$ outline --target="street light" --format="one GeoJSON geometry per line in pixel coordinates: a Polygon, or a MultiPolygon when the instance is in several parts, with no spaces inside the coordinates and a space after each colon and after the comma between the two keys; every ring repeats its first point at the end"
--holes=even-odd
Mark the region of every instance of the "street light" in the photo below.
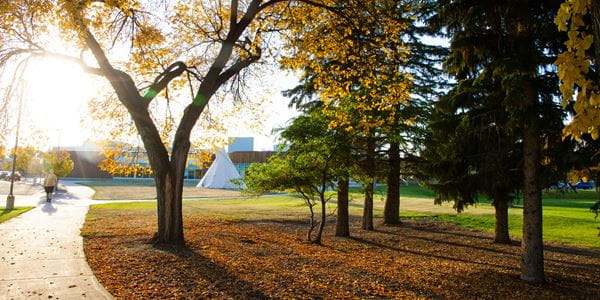
{"type": "Polygon", "coordinates": [[[21,91],[19,99],[18,109],[17,122],[15,139],[15,143],[13,151],[12,160],[12,167],[10,181],[10,187],[6,202],[5,210],[10,210],[14,209],[14,202],[15,198],[13,194],[14,183],[15,177],[15,170],[16,166],[17,152],[19,137],[20,124],[21,116],[22,104],[22,100],[23,96],[21,91]]]}

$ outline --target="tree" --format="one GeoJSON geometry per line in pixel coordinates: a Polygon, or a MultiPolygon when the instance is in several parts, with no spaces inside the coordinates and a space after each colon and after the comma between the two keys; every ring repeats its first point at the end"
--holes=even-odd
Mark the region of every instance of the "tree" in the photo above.
{"type": "Polygon", "coordinates": [[[509,116],[502,106],[503,93],[499,83],[493,81],[489,73],[482,72],[476,80],[462,80],[458,86],[451,90],[437,102],[431,120],[422,158],[420,177],[436,192],[435,203],[440,204],[445,201],[452,201],[456,210],[461,213],[464,208],[477,202],[478,195],[482,194],[492,199],[495,210],[496,222],[494,243],[510,243],[508,223],[508,207],[522,183],[521,152],[520,136],[513,133],[508,122],[509,116]]]}
{"type": "MultiPolygon", "coordinates": [[[[412,13],[414,8],[411,1],[397,1],[379,0],[377,1],[347,1],[339,3],[341,8],[339,14],[314,14],[291,24],[291,34],[287,39],[288,46],[295,51],[282,59],[282,64],[287,68],[303,71],[304,86],[294,89],[289,94],[296,94],[292,101],[298,103],[304,97],[317,94],[323,102],[324,110],[331,120],[329,127],[352,132],[355,138],[354,145],[362,145],[361,153],[365,155],[363,163],[365,185],[364,228],[369,230],[373,229],[372,207],[376,160],[379,155],[376,139],[389,138],[388,142],[393,143],[391,150],[399,149],[400,136],[397,132],[398,124],[406,122],[407,115],[400,112],[409,105],[411,77],[404,69],[411,49],[404,44],[407,29],[414,21],[412,13]]],[[[399,214],[399,193],[393,193],[389,196],[397,201],[388,201],[386,213],[388,223],[397,223],[399,214]]],[[[389,176],[391,182],[399,186],[399,159],[393,161],[395,173],[389,176]]],[[[390,157],[399,157],[399,153],[393,152],[390,157]]]]}
{"type": "Polygon", "coordinates": [[[51,152],[45,154],[44,160],[46,171],[53,170],[56,176],[60,178],[61,177],[65,177],[69,175],[74,167],[74,162],[71,160],[69,152],[59,150],[51,152]]]}
{"type": "Polygon", "coordinates": [[[302,196],[310,211],[310,226],[307,236],[308,240],[321,245],[322,235],[327,216],[326,205],[329,199],[325,194],[328,188],[333,186],[343,156],[345,144],[343,139],[344,133],[327,129],[328,120],[317,110],[305,115],[294,120],[292,124],[281,133],[282,137],[289,145],[288,150],[281,156],[274,156],[266,163],[251,165],[246,174],[245,179],[247,190],[253,193],[260,194],[270,191],[291,189],[302,196]],[[321,209],[317,232],[313,240],[312,233],[316,226],[314,209],[317,199],[321,209]]]}
{"type": "MultiPolygon", "coordinates": [[[[447,32],[452,38],[449,58],[446,63],[446,69],[460,81],[475,78],[484,71],[492,75],[495,82],[499,82],[504,95],[502,105],[509,115],[510,128],[520,131],[523,143],[522,152],[523,169],[524,219],[522,248],[523,256],[521,278],[527,281],[536,282],[544,282],[541,189],[544,183],[541,179],[542,141],[554,141],[551,137],[545,137],[540,116],[544,113],[544,107],[556,107],[553,101],[557,91],[557,77],[549,64],[555,60],[555,55],[562,46],[562,38],[553,22],[554,16],[552,12],[557,10],[559,5],[558,1],[515,0],[498,2],[463,0],[439,1],[438,15],[431,19],[447,32]]],[[[560,114],[551,114],[545,122],[561,123],[560,114]]]]}
{"type": "Polygon", "coordinates": [[[588,134],[582,134],[579,139],[575,147],[575,150],[572,156],[573,158],[569,167],[571,168],[568,176],[573,182],[582,181],[594,180],[596,184],[596,191],[598,194],[599,200],[589,209],[596,214],[596,219],[600,211],[600,187],[598,184],[600,181],[600,140],[594,139],[588,134]]]}
{"type": "Polygon", "coordinates": [[[43,153],[37,150],[35,155],[29,163],[27,167],[27,174],[34,177],[34,182],[37,182],[37,179],[43,175],[44,169],[43,153]]]}
{"type": "Polygon", "coordinates": [[[600,2],[591,0],[566,0],[561,5],[555,18],[555,22],[559,29],[568,33],[568,38],[565,51],[559,55],[555,63],[558,67],[558,73],[562,84],[561,90],[565,107],[573,99],[574,91],[578,91],[574,107],[576,114],[572,121],[564,130],[565,136],[571,136],[578,140],[585,134],[590,134],[593,139],[597,139],[600,135],[600,128],[596,125],[600,123],[600,72],[599,68],[600,60],[600,2]]]}
{"type": "Polygon", "coordinates": [[[337,184],[337,207],[336,230],[335,235],[341,237],[346,237],[350,236],[349,221],[349,176],[342,175],[338,177],[337,184]]]}
{"type": "Polygon", "coordinates": [[[226,82],[233,82],[231,91],[236,91],[241,82],[240,73],[259,60],[269,44],[268,35],[281,30],[285,19],[302,17],[297,9],[305,2],[320,11],[327,6],[317,1],[250,0],[246,1],[231,0],[228,4],[198,0],[177,2],[151,1],[122,0],[106,1],[27,0],[23,1],[5,1],[0,4],[0,64],[5,65],[13,61],[49,56],[80,64],[86,72],[106,79],[119,102],[126,108],[128,117],[134,125],[144,145],[156,184],[158,229],[153,241],[160,243],[184,244],[182,210],[183,176],[191,145],[190,138],[192,129],[214,95],[227,89],[226,82]],[[177,90],[182,88],[187,78],[192,96],[177,124],[173,125],[171,141],[166,140],[150,109],[159,98],[169,99],[168,87],[177,90]],[[68,52],[68,47],[53,47],[51,43],[57,30],[73,50],[68,52]],[[131,50],[125,63],[119,63],[115,57],[123,54],[124,46],[131,50]],[[166,8],[167,18],[158,18],[152,11],[159,9],[162,4],[166,8]],[[141,90],[136,81],[151,83],[141,90]],[[87,62],[88,53],[95,61],[87,62]]]}
{"type": "Polygon", "coordinates": [[[398,14],[398,18],[403,18],[410,23],[409,27],[404,31],[402,39],[406,48],[410,50],[406,61],[402,64],[401,68],[407,71],[411,78],[410,93],[410,101],[405,105],[400,105],[396,110],[394,126],[390,126],[386,138],[389,144],[387,152],[388,171],[387,178],[387,193],[384,208],[384,224],[392,225],[400,223],[400,175],[414,176],[415,172],[415,163],[419,158],[422,148],[426,125],[429,121],[430,109],[434,100],[445,90],[453,85],[444,77],[440,66],[447,54],[446,47],[430,43],[425,41],[427,37],[435,36],[439,33],[427,23],[427,19],[435,12],[436,1],[411,1],[407,3],[412,8],[398,14]]]}
{"type": "MultiPolygon", "coordinates": [[[[31,146],[27,146],[25,147],[20,147],[16,149],[16,159],[15,170],[19,172],[24,175],[29,175],[30,165],[35,161],[37,156],[38,150],[31,146]]],[[[15,151],[14,148],[11,152],[11,161],[9,165],[11,165],[13,156],[15,151]]]]}

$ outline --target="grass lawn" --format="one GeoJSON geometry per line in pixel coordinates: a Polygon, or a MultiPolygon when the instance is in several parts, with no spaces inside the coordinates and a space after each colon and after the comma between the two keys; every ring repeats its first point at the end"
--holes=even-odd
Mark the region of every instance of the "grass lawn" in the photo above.
{"type": "MultiPolygon", "coordinates": [[[[600,240],[597,227],[600,227],[600,220],[595,220],[593,214],[589,211],[589,207],[593,201],[590,197],[595,196],[595,192],[579,193],[553,197],[551,193],[545,195],[543,216],[545,241],[600,250],[600,240]],[[565,198],[570,196],[574,199],[565,198]]],[[[232,220],[248,220],[266,218],[271,219],[305,221],[308,215],[308,210],[301,199],[292,197],[265,197],[261,198],[214,200],[184,201],[184,212],[192,215],[224,218],[232,220]]],[[[493,207],[487,203],[482,203],[460,214],[455,213],[449,205],[432,205],[432,198],[402,198],[401,218],[406,219],[443,221],[493,233],[495,222],[493,207]]],[[[156,208],[155,203],[145,203],[117,203],[94,206],[92,211],[115,210],[126,210],[132,213],[153,214],[156,208]]],[[[522,232],[522,210],[519,206],[509,209],[510,234],[514,238],[520,239],[522,232]]],[[[350,206],[350,214],[357,217],[362,215],[362,201],[355,199],[350,206]]],[[[383,201],[376,201],[374,212],[375,217],[383,217],[383,201]]],[[[328,211],[333,211],[336,203],[333,201],[328,204],[328,211]]],[[[319,211],[317,206],[314,211],[319,211]]]]}
{"type": "MultiPolygon", "coordinates": [[[[600,237],[598,236],[600,223],[589,210],[598,197],[596,191],[579,191],[575,193],[544,192],[543,204],[544,240],[589,248],[600,249],[600,237]]],[[[493,233],[495,224],[494,209],[487,198],[481,198],[479,204],[469,207],[463,213],[457,214],[451,204],[433,205],[434,193],[429,189],[416,185],[402,185],[401,190],[401,216],[405,218],[439,220],[493,233]]],[[[208,216],[215,216],[239,219],[266,215],[272,218],[294,216],[303,221],[308,211],[302,201],[288,197],[282,198],[254,198],[250,200],[227,200],[192,202],[186,201],[184,205],[185,209],[192,210],[197,214],[208,216]]],[[[128,180],[105,180],[85,183],[96,190],[95,199],[155,199],[154,183],[150,181],[128,180]]],[[[236,196],[240,194],[235,191],[199,189],[194,187],[189,181],[184,189],[184,198],[205,197],[236,196]]],[[[519,239],[522,234],[522,200],[515,202],[515,207],[509,209],[509,229],[511,237],[519,239]]],[[[351,213],[359,217],[362,212],[362,194],[359,188],[351,188],[351,213]]],[[[381,217],[385,198],[386,186],[378,186],[374,204],[376,217],[381,217]]],[[[153,202],[143,204],[128,204],[117,207],[147,207],[152,210],[156,207],[153,202]]],[[[335,208],[335,202],[332,202],[330,212],[335,208]]]]}
{"type": "MultiPolygon", "coordinates": [[[[117,298],[292,298],[516,298],[525,299],[573,297],[578,298],[600,298],[600,252],[553,245],[546,246],[546,273],[549,283],[544,285],[527,284],[519,280],[521,248],[518,243],[507,245],[493,244],[491,234],[431,219],[454,218],[466,223],[466,214],[458,216],[403,210],[404,225],[396,227],[383,227],[376,221],[377,231],[369,232],[360,229],[361,204],[356,200],[351,206],[351,238],[334,238],[334,218],[330,218],[324,237],[324,247],[305,242],[308,211],[301,199],[290,197],[266,197],[262,198],[184,201],[184,222],[187,247],[155,247],[149,242],[156,229],[155,202],[92,205],[82,232],[86,256],[95,274],[106,288],[117,298]]],[[[413,202],[432,201],[425,198],[409,198],[407,206],[413,202]]],[[[472,214],[470,218],[487,217],[486,214],[472,214]]],[[[376,216],[381,216],[382,212],[379,205],[375,210],[376,216]]],[[[473,226],[483,226],[472,219],[473,226]]],[[[553,220],[550,213],[545,219],[553,220]]]]}
{"type": "Polygon", "coordinates": [[[9,211],[4,209],[0,210],[0,223],[7,221],[12,218],[17,216],[30,210],[34,208],[35,207],[17,207],[12,210],[9,211]]]}
{"type": "MultiPolygon", "coordinates": [[[[543,210],[544,240],[589,248],[600,249],[600,219],[596,220],[593,213],[588,209],[598,200],[598,194],[592,190],[581,190],[576,193],[562,193],[551,191],[543,192],[543,210]]],[[[433,205],[434,193],[429,189],[415,185],[401,186],[401,216],[407,218],[431,219],[453,223],[472,228],[490,232],[494,231],[495,222],[494,209],[489,200],[484,197],[480,197],[478,205],[467,208],[464,212],[459,214],[455,212],[450,203],[439,205],[433,205]]],[[[520,238],[522,234],[522,199],[517,199],[513,208],[509,208],[509,233],[514,238],[520,238]]],[[[375,202],[376,214],[383,209],[386,190],[385,186],[379,186],[375,202]]],[[[363,196],[358,188],[351,188],[351,196],[356,204],[360,205],[363,196]]]]}
{"type": "MultiPolygon", "coordinates": [[[[149,200],[156,199],[156,193],[154,181],[148,180],[137,180],[117,179],[113,180],[99,180],[78,182],[95,190],[93,199],[98,200],[149,200]]],[[[240,196],[240,192],[229,190],[216,190],[196,188],[194,184],[198,183],[194,181],[184,181],[183,198],[231,197],[240,196]]]]}

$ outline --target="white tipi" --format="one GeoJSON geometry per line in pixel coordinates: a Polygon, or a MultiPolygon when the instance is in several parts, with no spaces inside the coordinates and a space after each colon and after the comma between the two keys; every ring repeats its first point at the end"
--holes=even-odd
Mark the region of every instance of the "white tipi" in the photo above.
{"type": "Polygon", "coordinates": [[[215,159],[205,175],[200,181],[197,186],[198,187],[213,189],[234,189],[239,187],[232,183],[231,184],[231,180],[241,178],[239,173],[230,159],[228,155],[224,150],[221,150],[216,153],[215,159]]]}

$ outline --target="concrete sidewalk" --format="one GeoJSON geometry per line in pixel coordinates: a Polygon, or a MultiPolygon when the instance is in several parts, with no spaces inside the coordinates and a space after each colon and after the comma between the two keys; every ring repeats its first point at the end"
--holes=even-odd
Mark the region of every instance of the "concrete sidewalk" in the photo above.
{"type": "Polygon", "coordinates": [[[0,299],[113,299],[98,282],[88,265],[83,250],[83,242],[80,231],[90,204],[99,203],[89,199],[93,192],[90,188],[76,185],[68,185],[68,193],[58,193],[51,204],[45,204],[45,195],[41,194],[16,198],[15,206],[38,206],[30,211],[0,225],[0,299]]]}

